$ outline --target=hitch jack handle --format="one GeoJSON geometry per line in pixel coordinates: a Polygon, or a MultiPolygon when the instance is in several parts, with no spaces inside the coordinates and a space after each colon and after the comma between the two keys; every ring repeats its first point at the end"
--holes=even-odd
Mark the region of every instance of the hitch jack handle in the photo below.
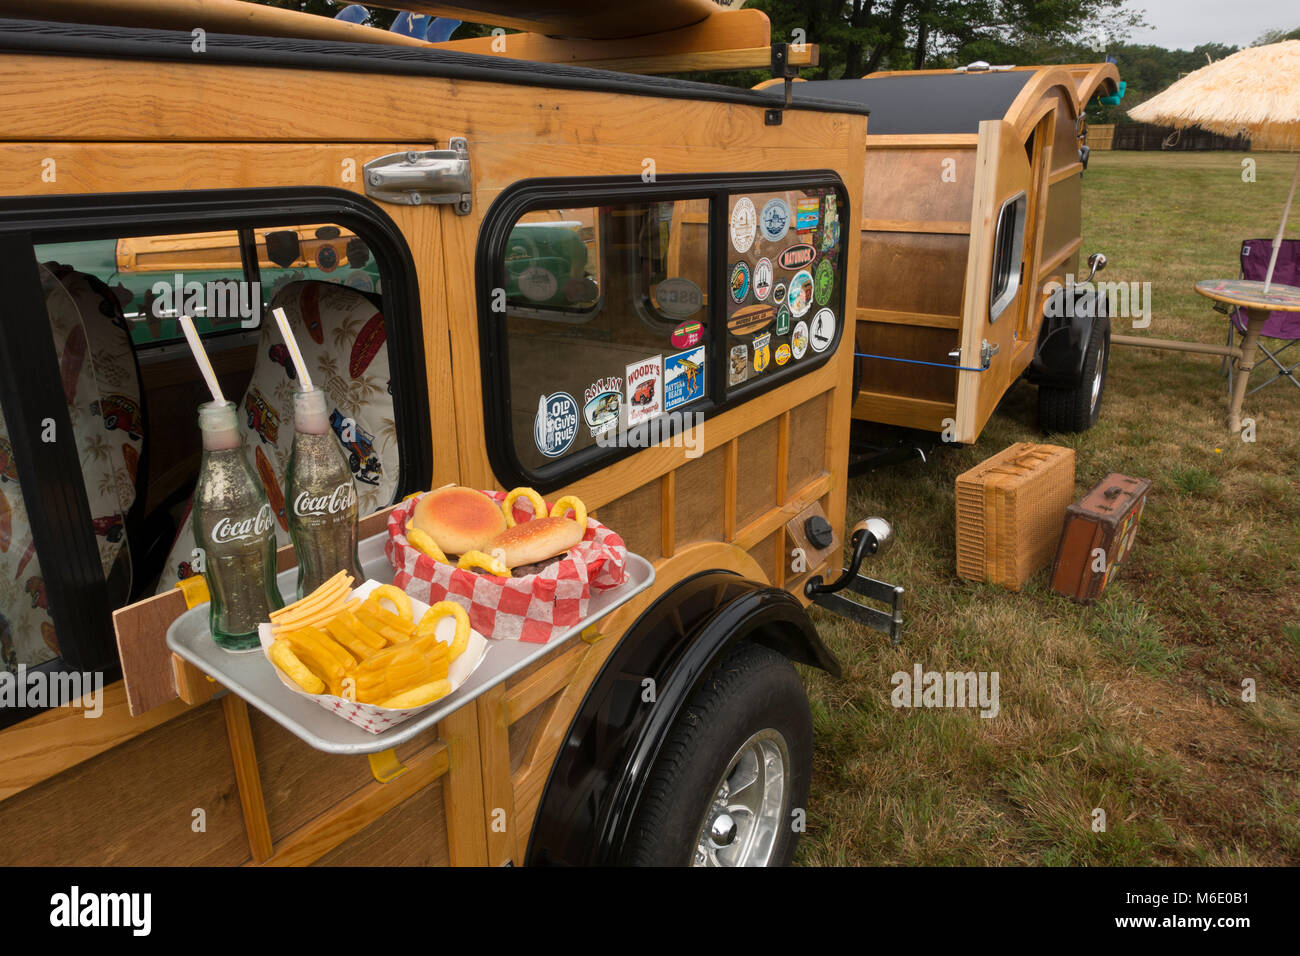
{"type": "Polygon", "coordinates": [[[858,623],[889,635],[892,645],[898,646],[901,639],[901,600],[904,590],[901,586],[893,586],[859,574],[860,565],[867,555],[884,554],[892,544],[893,534],[891,525],[882,519],[872,517],[859,522],[854,528],[850,541],[853,550],[850,564],[836,581],[826,584],[820,575],[812,576],[805,585],[805,595],[819,605],[858,623]],[[852,600],[839,593],[845,590],[891,605],[891,612],[884,612],[852,600]]]}

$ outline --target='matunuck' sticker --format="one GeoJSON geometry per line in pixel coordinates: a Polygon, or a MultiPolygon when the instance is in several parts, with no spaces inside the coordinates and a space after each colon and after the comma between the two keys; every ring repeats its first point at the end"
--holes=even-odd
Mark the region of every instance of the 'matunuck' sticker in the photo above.
{"type": "Polygon", "coordinates": [[[791,337],[791,349],[794,360],[801,359],[806,353],[808,345],[808,328],[805,322],[799,321],[794,327],[791,337]]]}
{"type": "Polygon", "coordinates": [[[772,290],[773,269],[770,259],[763,257],[755,264],[753,272],[753,285],[755,297],[760,301],[765,301],[772,290]]]}
{"type": "Polygon", "coordinates": [[[626,366],[626,392],[628,408],[628,424],[630,428],[659,415],[664,411],[663,387],[663,365],[661,356],[655,356],[626,366]]]}
{"type": "Polygon", "coordinates": [[[665,410],[670,411],[703,397],[705,388],[705,347],[700,347],[689,351],[667,356],[664,360],[665,410]]]}
{"type": "Polygon", "coordinates": [[[812,321],[809,331],[809,340],[814,350],[819,353],[825,351],[832,342],[835,332],[835,319],[834,314],[829,308],[824,308],[817,312],[812,321]]]}
{"type": "Polygon", "coordinates": [[[577,403],[572,396],[564,392],[559,392],[546,396],[541,396],[534,425],[534,437],[536,446],[543,455],[552,458],[562,455],[570,448],[576,436],[580,417],[577,403]]]}
{"type": "Polygon", "coordinates": [[[749,359],[749,348],[745,343],[732,347],[729,354],[728,371],[728,383],[733,386],[744,382],[748,379],[749,359]]]}
{"type": "Polygon", "coordinates": [[[791,216],[790,206],[782,198],[773,198],[764,205],[759,221],[764,239],[770,242],[775,242],[783,239],[789,228],[791,216]]]}
{"type": "Polygon", "coordinates": [[[795,318],[800,318],[806,314],[812,306],[814,298],[814,280],[811,273],[806,270],[800,270],[791,280],[789,285],[788,302],[789,309],[795,318]]]}
{"type": "Polygon", "coordinates": [[[809,266],[815,260],[817,252],[813,246],[805,243],[801,243],[786,248],[779,255],[777,261],[779,266],[784,269],[791,270],[799,269],[809,266]]]}
{"type": "Polygon", "coordinates": [[[753,362],[755,373],[762,373],[768,367],[770,360],[770,349],[771,333],[755,337],[753,341],[753,349],[754,355],[753,362]]]}
{"type": "Polygon", "coordinates": [[[757,214],[753,201],[747,197],[740,197],[733,208],[730,220],[730,237],[733,248],[740,253],[747,253],[752,246],[755,238],[757,226],[757,214]]]}
{"type": "Polygon", "coordinates": [[[749,295],[751,279],[749,264],[743,260],[735,264],[730,273],[729,290],[733,301],[738,304],[742,303],[749,295]]]}

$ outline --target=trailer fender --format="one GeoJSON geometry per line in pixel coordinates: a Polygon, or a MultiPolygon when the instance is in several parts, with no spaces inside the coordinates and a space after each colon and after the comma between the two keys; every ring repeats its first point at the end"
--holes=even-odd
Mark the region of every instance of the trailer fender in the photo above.
{"type": "Polygon", "coordinates": [[[529,864],[614,865],[662,742],[691,695],[710,672],[719,655],[736,642],[748,640],[768,646],[796,662],[818,667],[839,677],[839,663],[821,641],[803,605],[786,591],[750,580],[730,571],[712,570],[685,579],[665,593],[634,622],[606,662],[580,706],[549,775],[536,816],[525,859],[529,864]]]}
{"type": "Polygon", "coordinates": [[[1089,286],[1076,290],[1074,301],[1065,313],[1044,318],[1034,356],[1026,372],[1026,378],[1033,384],[1059,388],[1075,388],[1082,384],[1085,361],[1098,318],[1108,315],[1108,299],[1105,292],[1089,286]]]}

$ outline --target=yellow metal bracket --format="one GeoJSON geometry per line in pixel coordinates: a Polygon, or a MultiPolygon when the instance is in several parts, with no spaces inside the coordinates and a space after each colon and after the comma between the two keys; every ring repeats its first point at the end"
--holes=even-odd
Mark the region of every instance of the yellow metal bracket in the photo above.
{"type": "Polygon", "coordinates": [[[406,772],[409,768],[398,760],[394,749],[391,748],[383,751],[368,754],[369,761],[372,774],[379,783],[387,783],[406,772]]]}
{"type": "Polygon", "coordinates": [[[182,591],[187,607],[191,609],[199,605],[210,601],[210,593],[203,575],[194,575],[177,582],[174,586],[182,591]]]}
{"type": "Polygon", "coordinates": [[[592,624],[582,631],[580,636],[583,641],[589,644],[593,644],[607,636],[601,632],[596,624],[592,624]]]}

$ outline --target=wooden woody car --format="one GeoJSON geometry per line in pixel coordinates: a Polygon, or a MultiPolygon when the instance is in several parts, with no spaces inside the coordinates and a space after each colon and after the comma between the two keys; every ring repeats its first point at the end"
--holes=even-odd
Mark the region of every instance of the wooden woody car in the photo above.
{"type": "MultiPolygon", "coordinates": [[[[852,568],[837,581],[843,542],[852,349],[843,331],[845,303],[858,302],[859,233],[847,228],[816,256],[831,272],[787,329],[760,307],[801,269],[770,266],[798,238],[758,218],[765,210],[804,207],[849,221],[860,209],[866,115],[861,107],[638,76],[514,58],[627,58],[630,63],[749,65],[770,58],[765,16],[675,3],[657,9],[688,14],[668,34],[620,41],[617,23],[644,24],[645,5],[627,4],[593,19],[602,42],[549,40],[556,21],[541,16],[500,55],[432,49],[369,29],[270,8],[210,1],[135,6],[131,25],[113,4],[46,3],[42,21],[0,20],[0,274],[11,305],[0,322],[0,432],[16,466],[5,495],[0,581],[5,670],[0,676],[0,862],[15,864],[781,863],[790,860],[810,779],[812,732],[807,700],[791,661],[837,670],[805,611],[814,596],[898,636],[898,591],[857,578],[858,563],[889,538],[883,521],[854,531],[852,568]],[[381,280],[376,293],[313,275],[278,287],[259,306],[285,308],[335,412],[371,441],[374,483],[358,483],[366,573],[386,573],[379,547],[389,509],[410,494],[452,482],[487,490],[531,484],[549,497],[574,493],[639,556],[641,588],[565,642],[490,649],[517,662],[395,749],[380,734],[321,749],[170,651],[168,634],[202,597],[185,516],[197,469],[196,409],[205,388],[177,339],[132,342],[112,288],[57,257],[74,242],[223,233],[244,252],[228,277],[256,282],[262,236],[324,223],[360,239],[381,280]],[[520,261],[509,239],[531,221],[574,223],[592,249],[579,276],[520,261]],[[96,720],[74,706],[15,706],[14,681],[85,690],[103,675],[96,720]],[[105,432],[89,405],[110,392],[140,403],[144,433],[105,432]],[[711,231],[686,255],[678,228],[687,206],[705,216],[711,231]],[[893,602],[892,613],[850,608],[843,586],[893,602]],[[124,539],[96,538],[94,521],[120,515],[124,539]],[[647,381],[660,387],[633,413],[631,397],[647,381]],[[45,602],[36,607],[23,583],[34,576],[45,602]]],[[[286,423],[294,384],[271,352],[274,322],[205,336],[226,395],[256,395],[286,423]]],[[[289,426],[272,438],[244,435],[267,493],[280,504],[289,426]]],[[[278,564],[291,577],[296,557],[284,546],[278,564]]],[[[1,3],[0,16],[28,16],[21,4],[1,3]]]]}
{"type": "Polygon", "coordinates": [[[863,194],[854,225],[860,228],[854,419],[942,435],[947,442],[974,443],[1002,396],[1022,375],[1039,386],[1039,423],[1047,431],[1082,431],[1097,422],[1110,352],[1105,296],[1080,291],[1078,302],[1049,301],[1052,289],[1090,280],[1106,260],[1094,254],[1081,264],[1081,190],[1087,155],[1084,108],[1095,95],[1115,95],[1119,80],[1114,63],[999,68],[980,63],[956,70],[873,73],[861,79],[796,82],[792,96],[861,102],[871,108],[863,171],[863,194]]]}

